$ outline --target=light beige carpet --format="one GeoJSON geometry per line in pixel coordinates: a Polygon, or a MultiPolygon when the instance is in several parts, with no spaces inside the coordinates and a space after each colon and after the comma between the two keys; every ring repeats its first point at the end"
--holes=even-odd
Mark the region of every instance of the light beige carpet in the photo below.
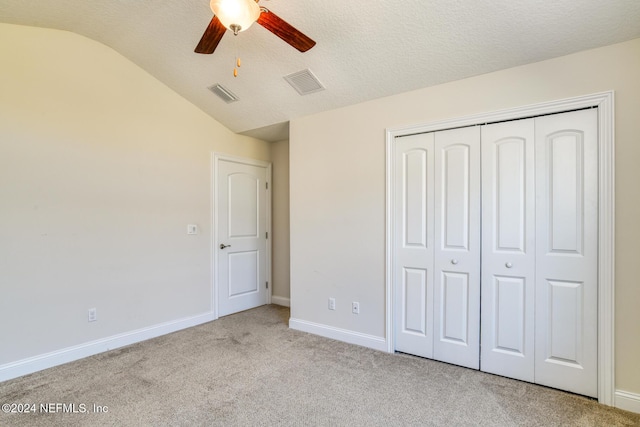
{"type": "Polygon", "coordinates": [[[0,384],[0,403],[37,404],[36,414],[0,414],[0,426],[363,426],[640,426],[640,415],[602,406],[592,399],[429,360],[398,354],[388,354],[288,329],[289,309],[271,305],[228,316],[213,322],[9,381],[0,384]],[[40,404],[74,404],[77,412],[84,409],[87,413],[41,413],[40,404]],[[106,413],[93,413],[94,404],[109,409],[106,413]]]}

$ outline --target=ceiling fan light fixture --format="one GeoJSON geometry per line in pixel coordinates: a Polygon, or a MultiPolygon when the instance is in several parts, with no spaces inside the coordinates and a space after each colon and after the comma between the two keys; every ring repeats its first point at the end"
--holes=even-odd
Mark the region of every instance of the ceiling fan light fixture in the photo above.
{"type": "Polygon", "coordinates": [[[255,0],[211,0],[210,5],[213,12],[224,27],[231,30],[236,34],[239,32],[247,30],[258,18],[261,12],[260,8],[255,0]]]}

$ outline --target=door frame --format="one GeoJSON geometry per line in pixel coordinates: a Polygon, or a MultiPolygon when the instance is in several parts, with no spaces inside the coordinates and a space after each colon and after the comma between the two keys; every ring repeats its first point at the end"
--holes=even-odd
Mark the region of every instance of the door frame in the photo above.
{"type": "Polygon", "coordinates": [[[385,251],[386,325],[385,325],[387,352],[393,353],[395,346],[393,315],[394,306],[393,293],[393,251],[394,243],[393,226],[395,219],[393,214],[394,186],[394,157],[393,144],[396,137],[510,120],[514,120],[587,108],[598,107],[598,113],[598,362],[598,402],[614,407],[615,385],[615,350],[614,346],[615,288],[614,254],[615,250],[615,201],[614,90],[599,93],[489,112],[415,125],[386,129],[386,219],[385,230],[386,236],[385,251]]]}
{"type": "Polygon", "coordinates": [[[218,178],[219,162],[224,161],[265,168],[267,177],[266,202],[266,231],[268,235],[265,254],[266,258],[266,279],[269,284],[267,292],[267,304],[271,304],[272,292],[273,288],[272,281],[271,251],[272,231],[271,216],[272,194],[272,163],[264,161],[225,154],[213,151],[212,156],[211,181],[212,185],[211,198],[211,209],[212,215],[211,222],[212,226],[211,243],[211,256],[214,260],[211,264],[211,304],[213,316],[213,320],[219,319],[218,294],[219,286],[217,274],[218,270],[219,240],[218,217],[218,198],[219,194],[218,187],[218,178]]]}

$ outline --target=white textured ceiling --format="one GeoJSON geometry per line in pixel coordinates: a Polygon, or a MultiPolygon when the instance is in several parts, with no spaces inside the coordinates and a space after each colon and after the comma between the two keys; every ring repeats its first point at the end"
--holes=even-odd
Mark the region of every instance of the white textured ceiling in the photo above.
{"type": "Polygon", "coordinates": [[[233,131],[272,141],[288,137],[288,121],[293,118],[377,98],[640,37],[640,0],[378,0],[264,0],[260,3],[316,41],[317,45],[306,53],[299,52],[257,24],[235,37],[228,31],[213,55],[202,55],[192,52],[213,15],[206,0],[0,0],[0,22],[68,30],[88,37],[112,47],[233,131]],[[326,88],[324,91],[302,96],[286,83],[283,76],[310,68],[326,88]],[[227,105],[206,88],[218,82],[240,97],[240,101],[227,105]],[[238,78],[232,77],[236,51],[243,61],[238,78]]]}

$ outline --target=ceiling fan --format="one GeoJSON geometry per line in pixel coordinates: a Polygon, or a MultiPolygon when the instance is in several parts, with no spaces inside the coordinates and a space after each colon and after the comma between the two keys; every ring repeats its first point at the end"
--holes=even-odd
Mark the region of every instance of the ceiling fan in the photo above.
{"type": "Polygon", "coordinates": [[[317,43],[266,8],[258,5],[258,0],[211,0],[210,5],[214,15],[195,50],[196,53],[207,54],[213,53],[227,29],[231,30],[235,35],[247,29],[255,22],[274,34],[301,52],[305,52],[313,47],[317,43]]]}

